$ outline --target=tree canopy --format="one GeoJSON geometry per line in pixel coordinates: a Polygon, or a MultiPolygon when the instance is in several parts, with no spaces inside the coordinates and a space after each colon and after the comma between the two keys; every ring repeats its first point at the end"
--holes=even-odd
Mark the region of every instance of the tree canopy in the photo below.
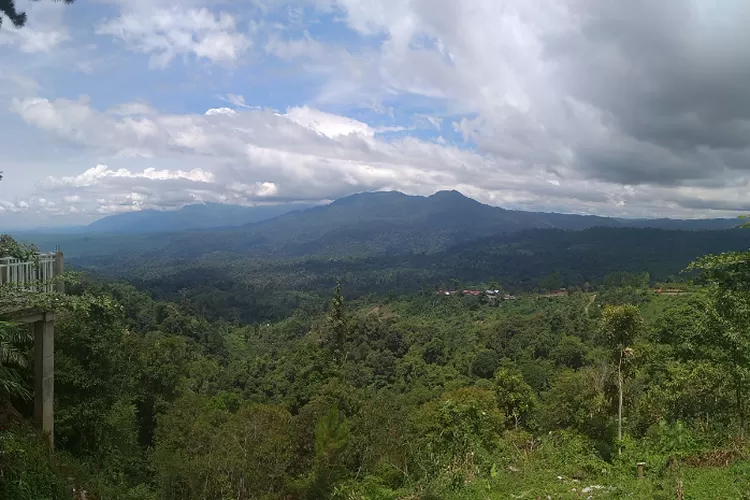
{"type": "MultiPolygon", "coordinates": [[[[322,292],[300,292],[309,275],[291,263],[275,276],[285,278],[290,289],[263,287],[260,278],[249,286],[246,268],[232,267],[233,281],[225,274],[165,273],[152,266],[150,280],[131,277],[132,283],[86,274],[58,304],[55,353],[56,457],[40,452],[40,439],[30,430],[31,404],[17,388],[30,392],[32,355],[25,327],[0,324],[0,367],[13,371],[13,387],[0,377],[0,398],[14,407],[0,416],[0,498],[72,500],[72,488],[88,499],[147,500],[230,498],[242,500],[395,499],[566,498],[673,498],[678,486],[691,498],[741,498],[750,488],[750,447],[741,438],[747,377],[750,274],[742,257],[704,258],[695,282],[661,292],[644,272],[612,273],[610,278],[552,295],[539,288],[518,291],[513,299],[487,294],[490,280],[450,283],[480,294],[438,294],[435,285],[419,291],[391,289],[390,293],[350,294],[362,276],[352,271],[317,282],[322,292]],[[635,463],[647,461],[646,479],[636,479],[635,463]],[[278,298],[288,307],[270,310],[278,298]]],[[[395,273],[381,279],[404,280],[395,273]]]]}

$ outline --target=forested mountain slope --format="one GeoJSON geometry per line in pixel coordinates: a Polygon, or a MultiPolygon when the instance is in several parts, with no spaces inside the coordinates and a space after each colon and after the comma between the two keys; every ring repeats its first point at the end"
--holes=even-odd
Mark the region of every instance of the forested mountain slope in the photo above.
{"type": "MultiPolygon", "coordinates": [[[[69,290],[106,299],[99,306],[60,312],[56,350],[56,456],[51,460],[27,426],[0,421],[0,497],[22,500],[87,498],[94,500],[193,500],[230,497],[242,500],[403,499],[477,500],[522,497],[668,499],[680,488],[688,498],[742,499],[750,484],[747,446],[734,438],[738,427],[732,369],[708,314],[712,303],[705,290],[694,288],[688,296],[658,296],[643,288],[607,289],[550,299],[528,296],[499,304],[472,297],[436,297],[434,293],[348,301],[335,290],[327,308],[301,306],[289,319],[246,326],[205,319],[190,300],[159,302],[125,284],[89,284],[69,290]],[[635,321],[626,342],[633,354],[624,377],[625,439],[617,441],[617,347],[606,340],[607,315],[632,314],[635,321]],[[635,479],[634,463],[647,461],[646,479],[635,479]],[[622,308],[623,298],[639,307],[622,308]]],[[[31,408],[20,398],[10,398],[23,416],[30,418],[31,408]]]]}
{"type": "Polygon", "coordinates": [[[345,286],[350,296],[410,293],[424,290],[494,282],[511,292],[530,292],[567,287],[597,286],[603,283],[607,275],[617,272],[648,273],[652,281],[687,280],[691,276],[680,273],[690,261],[704,254],[750,249],[750,231],[740,229],[721,231],[671,231],[656,229],[619,228],[594,228],[581,231],[534,230],[494,236],[455,246],[433,254],[395,253],[369,256],[323,257],[247,257],[236,254],[218,252],[194,259],[176,259],[156,254],[147,258],[113,259],[107,256],[68,259],[72,265],[108,276],[116,276],[129,281],[161,298],[178,301],[183,295],[198,304],[203,312],[213,317],[228,317],[245,321],[256,321],[282,317],[297,307],[304,298],[325,296],[337,279],[345,286]]]}
{"type": "MultiPolygon", "coordinates": [[[[216,252],[255,257],[317,257],[373,256],[387,254],[408,254],[437,253],[455,245],[495,235],[509,234],[530,229],[582,230],[593,227],[666,227],[672,229],[719,229],[736,226],[739,221],[725,219],[686,221],[664,219],[654,220],[628,220],[591,216],[513,211],[481,204],[455,191],[443,191],[428,197],[410,196],[397,192],[362,193],[338,200],[328,205],[293,212],[244,226],[179,232],[174,228],[164,232],[164,220],[150,226],[138,218],[153,219],[154,214],[129,213],[123,226],[107,225],[106,219],[100,223],[112,230],[121,227],[120,233],[72,235],[34,234],[25,238],[44,248],[62,247],[69,257],[101,257],[120,261],[161,258],[196,258],[216,252]],[[133,232],[136,227],[153,229],[153,233],[133,232]]],[[[159,217],[176,217],[180,213],[164,213],[159,217]]],[[[187,213],[198,208],[186,207],[187,213]]]]}

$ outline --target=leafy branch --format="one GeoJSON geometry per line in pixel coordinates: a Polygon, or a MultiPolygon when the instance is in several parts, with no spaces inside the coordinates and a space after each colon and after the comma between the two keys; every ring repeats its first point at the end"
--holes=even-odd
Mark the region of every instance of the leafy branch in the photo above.
{"type": "Polygon", "coordinates": [[[9,235],[3,233],[0,237],[0,258],[9,257],[16,258],[21,260],[28,261],[35,259],[39,252],[39,248],[31,244],[19,243],[9,235]]]}
{"type": "Polygon", "coordinates": [[[17,397],[28,400],[31,396],[30,391],[26,388],[19,370],[28,367],[28,359],[24,351],[32,342],[30,330],[16,327],[12,323],[0,322],[0,395],[7,397],[17,397]]]}

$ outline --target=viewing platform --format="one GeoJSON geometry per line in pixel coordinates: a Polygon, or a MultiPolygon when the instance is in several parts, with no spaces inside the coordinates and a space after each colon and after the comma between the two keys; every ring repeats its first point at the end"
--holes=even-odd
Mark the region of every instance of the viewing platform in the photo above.
{"type": "Polygon", "coordinates": [[[53,282],[54,278],[62,274],[64,269],[63,255],[60,251],[53,253],[39,253],[35,259],[26,261],[11,257],[0,258],[0,286],[8,284],[17,286],[23,290],[49,292],[62,291],[61,287],[53,282]]]}
{"type": "MultiPolygon", "coordinates": [[[[0,303],[0,320],[20,324],[33,324],[34,338],[34,415],[36,424],[47,436],[52,450],[54,441],[54,338],[55,316],[54,312],[25,306],[19,302],[0,303]]],[[[60,280],[54,280],[64,273],[64,261],[62,251],[53,253],[41,253],[28,260],[23,260],[11,257],[0,258],[0,287],[14,287],[21,292],[64,293],[64,283],[60,280]]]]}

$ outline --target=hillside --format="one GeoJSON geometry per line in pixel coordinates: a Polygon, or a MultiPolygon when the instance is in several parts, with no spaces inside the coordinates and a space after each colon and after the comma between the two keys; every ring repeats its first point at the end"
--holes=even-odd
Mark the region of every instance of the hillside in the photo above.
{"type": "MultiPolygon", "coordinates": [[[[30,426],[33,413],[19,392],[4,396],[2,406],[14,425],[1,425],[0,499],[195,500],[218,497],[251,500],[373,499],[460,500],[524,498],[650,499],[689,498],[743,499],[750,486],[750,448],[737,436],[745,425],[736,418],[735,383],[724,340],[712,334],[708,313],[715,306],[697,286],[686,296],[661,296],[645,287],[612,288],[548,298],[525,294],[503,302],[480,296],[421,294],[349,300],[349,285],[334,293],[327,311],[303,302],[289,318],[272,322],[256,316],[251,324],[211,320],[190,296],[166,303],[123,283],[85,283],[77,291],[110,306],[61,310],[56,325],[55,434],[57,454],[51,456],[30,426]],[[616,351],[601,339],[612,319],[633,326],[628,333],[634,353],[623,381],[616,376],[616,351]],[[624,383],[624,440],[618,440],[618,387],[624,383]],[[635,464],[646,459],[645,478],[636,479],[635,464]]],[[[0,379],[10,373],[31,387],[31,365],[8,364],[0,379]]],[[[20,331],[0,324],[2,339],[24,338],[20,331]]]]}
{"type": "Polygon", "coordinates": [[[237,318],[246,321],[259,317],[271,319],[283,316],[299,305],[283,293],[325,296],[338,279],[345,287],[349,296],[358,297],[373,294],[410,293],[463,283],[468,285],[495,282],[510,292],[521,293],[561,287],[580,287],[601,285],[609,275],[621,272],[648,273],[652,281],[690,278],[680,272],[699,255],[750,248],[750,230],[705,231],[677,231],[635,228],[592,228],[582,231],[532,230],[493,236],[454,246],[433,254],[396,253],[355,257],[262,258],[222,253],[218,253],[195,259],[175,259],[154,254],[145,261],[134,259],[123,261],[104,257],[70,258],[71,264],[90,270],[127,279],[155,296],[176,301],[185,293],[209,316],[237,318]]]}

